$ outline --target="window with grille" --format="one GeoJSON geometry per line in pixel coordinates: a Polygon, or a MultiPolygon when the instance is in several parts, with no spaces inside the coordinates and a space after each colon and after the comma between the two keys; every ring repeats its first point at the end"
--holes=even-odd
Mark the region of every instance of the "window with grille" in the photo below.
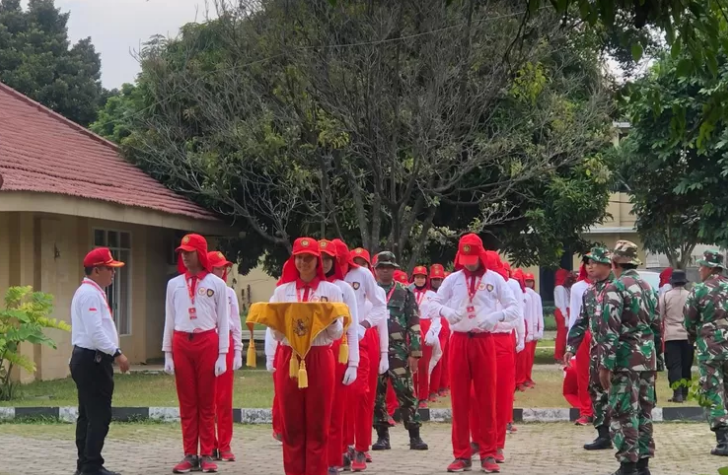
{"type": "Polygon", "coordinates": [[[119,335],[131,335],[132,331],[131,322],[131,281],[130,276],[132,267],[131,256],[131,234],[127,232],[95,229],[94,234],[94,247],[108,247],[111,251],[114,258],[125,263],[124,267],[117,269],[113,284],[106,289],[107,297],[119,335]]]}

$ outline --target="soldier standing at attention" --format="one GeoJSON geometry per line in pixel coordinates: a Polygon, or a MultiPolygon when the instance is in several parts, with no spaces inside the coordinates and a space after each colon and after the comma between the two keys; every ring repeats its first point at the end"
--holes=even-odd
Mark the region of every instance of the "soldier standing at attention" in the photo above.
{"type": "Polygon", "coordinates": [[[386,406],[387,383],[391,381],[398,401],[404,426],[410,432],[410,450],[427,450],[428,446],[420,437],[421,422],[416,406],[412,375],[417,372],[419,360],[422,355],[419,316],[414,293],[404,285],[394,281],[394,271],[399,268],[394,253],[387,251],[377,254],[375,268],[379,284],[386,294],[386,298],[389,315],[388,323],[389,343],[389,369],[379,376],[375,406],[374,423],[378,437],[377,442],[372,446],[372,450],[386,450],[390,448],[388,414],[386,406]]]}
{"type": "MultiPolygon", "coordinates": [[[[589,381],[588,388],[593,410],[593,423],[598,432],[597,438],[591,443],[583,445],[585,450],[594,450],[611,449],[612,445],[609,432],[610,421],[608,411],[609,406],[608,394],[602,386],[599,380],[599,370],[597,348],[596,342],[598,338],[599,324],[602,303],[606,286],[614,279],[611,270],[611,261],[608,249],[601,247],[595,247],[585,256],[588,276],[592,283],[583,294],[580,312],[568,334],[564,365],[569,366],[572,357],[577,354],[581,345],[588,345],[589,365],[589,381]]],[[[587,363],[579,360],[578,365],[587,363]]]]}
{"type": "Polygon", "coordinates": [[[707,404],[707,414],[711,430],[715,432],[718,446],[711,451],[712,455],[728,456],[728,412],[726,406],[725,378],[728,372],[728,312],[725,307],[728,300],[728,281],[722,274],[724,267],[724,256],[715,250],[709,250],[704,253],[703,259],[696,261],[700,265],[699,272],[702,283],[695,285],[688,296],[684,311],[685,318],[684,323],[690,342],[697,342],[700,396],[707,404]]]}
{"type": "Polygon", "coordinates": [[[637,258],[637,245],[628,241],[618,241],[612,255],[613,271],[616,279],[604,289],[604,301],[597,336],[600,382],[609,393],[609,402],[612,412],[611,433],[620,467],[613,475],[649,475],[648,461],[654,454],[654,446],[651,412],[655,404],[655,390],[656,370],[665,368],[658,362],[662,356],[661,331],[657,308],[657,298],[649,283],[643,280],[635,270],[642,262],[637,258]]]}

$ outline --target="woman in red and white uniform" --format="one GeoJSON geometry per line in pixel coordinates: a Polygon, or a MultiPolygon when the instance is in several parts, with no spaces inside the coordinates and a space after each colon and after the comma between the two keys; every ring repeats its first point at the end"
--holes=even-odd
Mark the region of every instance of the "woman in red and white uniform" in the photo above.
{"type": "Polygon", "coordinates": [[[458,270],[445,279],[432,303],[435,311],[448,320],[453,333],[450,343],[451,399],[453,420],[452,437],[454,460],[446,469],[450,472],[468,471],[472,468],[470,438],[471,387],[474,391],[478,407],[477,416],[479,430],[472,432],[480,451],[482,469],[487,473],[499,472],[499,467],[494,460],[497,450],[496,407],[496,369],[495,346],[492,332],[497,324],[515,321],[518,316],[517,304],[504,279],[495,272],[488,270],[482,242],[476,234],[469,234],[461,237],[455,263],[458,270]]]}
{"type": "MultiPolygon", "coordinates": [[[[449,374],[448,369],[448,346],[451,332],[448,323],[446,319],[440,318],[441,326],[439,338],[442,355],[440,359],[435,366],[430,377],[430,393],[442,397],[446,396],[449,388],[448,377],[449,374]]],[[[441,264],[433,264],[430,268],[429,284],[432,291],[436,293],[440,287],[446,275],[444,268],[441,264]]]]}
{"type": "Polygon", "coordinates": [[[531,273],[525,273],[524,278],[526,285],[526,290],[531,299],[531,316],[530,320],[533,324],[534,330],[534,338],[529,344],[527,349],[529,357],[526,379],[527,378],[526,384],[530,387],[534,387],[535,383],[532,378],[532,373],[535,357],[535,352],[538,342],[543,339],[544,325],[543,309],[542,300],[539,293],[535,289],[535,276],[531,273]]]}
{"type": "MultiPolygon", "coordinates": [[[[276,363],[280,369],[274,372],[276,397],[282,421],[283,466],[285,475],[326,475],[328,471],[327,450],[335,385],[335,358],[331,348],[332,344],[343,336],[343,322],[340,317],[314,338],[306,359],[308,387],[304,389],[298,388],[298,380],[290,377],[285,368],[289,368],[291,358],[295,357],[288,341],[282,333],[272,330],[271,335],[281,345],[276,363]]],[[[343,302],[343,293],[338,286],[326,281],[319,245],[314,238],[303,237],[295,240],[291,257],[284,265],[282,277],[269,302],[343,302]]]]}
{"type": "Polygon", "coordinates": [[[420,323],[423,354],[418,363],[418,371],[414,376],[414,385],[420,408],[427,408],[428,399],[434,402],[437,396],[436,392],[431,390],[430,381],[433,354],[433,350],[437,349],[438,361],[441,356],[441,348],[439,344],[439,336],[441,329],[441,318],[436,311],[432,316],[430,302],[437,295],[429,288],[428,271],[425,266],[418,266],[413,269],[411,286],[420,311],[420,323]]]}
{"type": "MultiPolygon", "coordinates": [[[[227,371],[216,379],[216,427],[214,457],[219,460],[227,462],[235,462],[235,456],[231,450],[231,443],[233,432],[233,398],[234,372],[242,368],[242,330],[238,298],[233,288],[227,287],[227,295],[229,303],[230,317],[230,349],[235,351],[228,351],[226,361],[227,371]]],[[[233,264],[225,258],[222,252],[214,251],[208,253],[208,260],[212,269],[212,273],[227,283],[228,273],[233,264]]]]}
{"type": "Polygon", "coordinates": [[[173,468],[174,473],[187,473],[193,470],[209,473],[217,471],[217,465],[212,458],[215,442],[215,417],[216,403],[215,396],[216,378],[227,372],[227,355],[230,343],[230,314],[227,286],[223,280],[211,273],[212,268],[208,259],[207,242],[201,235],[189,234],[183,237],[181,244],[177,249],[179,275],[167,283],[165,322],[162,348],[165,354],[165,372],[174,374],[179,404],[185,458],[173,468]]]}

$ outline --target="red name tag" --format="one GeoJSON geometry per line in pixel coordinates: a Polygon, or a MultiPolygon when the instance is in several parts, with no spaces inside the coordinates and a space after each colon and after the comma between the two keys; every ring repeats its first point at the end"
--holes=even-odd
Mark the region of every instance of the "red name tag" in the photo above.
{"type": "Polygon", "coordinates": [[[194,307],[190,307],[188,310],[190,319],[193,320],[197,318],[196,312],[196,308],[194,307]]]}

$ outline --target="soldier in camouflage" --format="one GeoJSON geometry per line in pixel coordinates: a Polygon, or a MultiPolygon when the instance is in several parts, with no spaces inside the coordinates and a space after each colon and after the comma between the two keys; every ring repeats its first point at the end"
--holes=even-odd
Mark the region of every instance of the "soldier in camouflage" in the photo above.
{"type": "Polygon", "coordinates": [[[715,432],[718,446],[711,451],[712,455],[728,456],[728,414],[726,398],[726,388],[728,373],[728,281],[722,274],[724,266],[724,256],[717,251],[709,250],[704,253],[703,259],[696,261],[700,266],[700,276],[702,283],[695,285],[688,296],[684,311],[684,324],[688,334],[689,341],[697,344],[701,406],[705,406],[711,430],[715,432]]]}
{"type": "Polygon", "coordinates": [[[394,253],[387,251],[377,254],[375,268],[379,284],[387,295],[389,343],[389,370],[379,376],[375,403],[374,424],[379,440],[372,446],[373,450],[390,450],[388,414],[386,404],[386,397],[388,381],[392,383],[399,404],[402,420],[410,435],[410,450],[427,450],[429,446],[420,438],[420,429],[421,423],[414,391],[412,375],[417,372],[419,360],[422,356],[419,317],[419,311],[413,291],[406,286],[393,280],[394,271],[399,268],[394,253]]]}
{"type": "Polygon", "coordinates": [[[654,454],[654,444],[651,414],[655,404],[655,384],[658,361],[662,356],[661,332],[656,298],[652,288],[635,270],[641,263],[637,256],[637,245],[628,241],[618,241],[612,255],[613,270],[616,279],[606,286],[601,316],[596,334],[600,382],[609,393],[609,405],[611,409],[611,434],[620,468],[611,475],[649,475],[648,461],[654,454]]]}
{"type": "Polygon", "coordinates": [[[593,423],[598,432],[597,438],[591,443],[583,445],[585,450],[599,450],[613,448],[609,432],[610,421],[609,416],[608,394],[602,386],[599,380],[599,370],[597,348],[596,344],[604,291],[606,287],[613,279],[611,259],[608,248],[602,247],[593,247],[589,253],[585,255],[588,275],[592,282],[584,293],[580,313],[575,323],[568,333],[566,351],[564,359],[565,364],[569,365],[572,357],[576,354],[587,332],[591,333],[592,337],[589,344],[590,371],[588,388],[593,408],[594,416],[593,423]]]}

